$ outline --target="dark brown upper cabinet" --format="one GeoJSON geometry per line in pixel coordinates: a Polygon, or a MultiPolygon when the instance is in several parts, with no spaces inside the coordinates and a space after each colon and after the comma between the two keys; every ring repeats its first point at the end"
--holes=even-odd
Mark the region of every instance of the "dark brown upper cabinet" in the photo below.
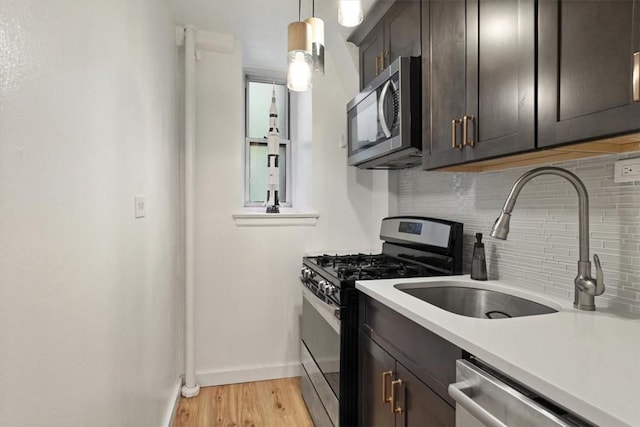
{"type": "Polygon", "coordinates": [[[421,1],[413,0],[408,1],[398,1],[385,17],[384,24],[385,25],[386,59],[384,63],[385,68],[399,57],[404,56],[421,56],[420,19],[421,1]]]}
{"type": "Polygon", "coordinates": [[[360,89],[362,89],[374,79],[381,71],[383,53],[385,50],[385,44],[384,33],[382,24],[380,24],[368,35],[359,47],[360,79],[360,89]]]}
{"type": "MultiPolygon", "coordinates": [[[[377,75],[396,59],[401,56],[421,56],[420,19],[421,0],[401,0],[395,2],[365,37],[359,42],[357,32],[348,39],[359,46],[360,89],[364,89],[377,75]]],[[[375,13],[371,13],[371,18],[368,14],[367,19],[375,19],[375,13]]],[[[377,2],[381,4],[390,2],[377,2]]]]}
{"type": "Polygon", "coordinates": [[[539,4],[538,21],[539,31],[538,62],[538,147],[549,147],[574,142],[601,138],[640,130],[640,93],[634,98],[634,78],[637,92],[640,69],[640,0],[619,0],[581,1],[541,0],[539,4]]]}
{"type": "Polygon", "coordinates": [[[422,43],[430,48],[430,57],[423,56],[423,160],[425,170],[527,151],[535,149],[535,0],[431,0],[422,4],[422,43]]]}
{"type": "Polygon", "coordinates": [[[475,171],[499,169],[525,161],[530,164],[589,156],[593,153],[636,151],[640,139],[640,0],[448,0],[392,1],[382,0],[375,3],[363,24],[348,39],[359,46],[361,90],[398,56],[422,54],[423,167],[428,170],[437,169],[475,171]],[[416,32],[420,33],[420,43],[416,43],[416,32]]]}

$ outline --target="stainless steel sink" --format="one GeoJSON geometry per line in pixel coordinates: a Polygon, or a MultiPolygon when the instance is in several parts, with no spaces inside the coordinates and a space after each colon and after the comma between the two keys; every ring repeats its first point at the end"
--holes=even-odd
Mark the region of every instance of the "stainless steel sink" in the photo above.
{"type": "Polygon", "coordinates": [[[411,283],[395,285],[397,289],[449,312],[469,317],[492,319],[509,318],[554,313],[558,311],[542,304],[522,298],[499,292],[476,288],[471,288],[464,286],[456,286],[454,282],[448,282],[446,286],[439,285],[432,283],[411,283]]]}

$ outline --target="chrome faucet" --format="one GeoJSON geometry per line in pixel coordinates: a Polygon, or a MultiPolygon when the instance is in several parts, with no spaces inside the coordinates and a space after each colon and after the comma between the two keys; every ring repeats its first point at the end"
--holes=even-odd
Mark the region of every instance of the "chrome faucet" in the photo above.
{"type": "Polygon", "coordinates": [[[523,186],[532,179],[538,176],[548,174],[560,176],[568,180],[576,190],[578,194],[579,222],[579,250],[578,273],[574,281],[575,287],[574,307],[581,310],[595,311],[594,297],[602,294],[605,289],[602,267],[598,255],[594,254],[594,262],[596,270],[596,278],[591,277],[591,263],[589,259],[589,225],[588,194],[583,182],[575,175],[567,170],[555,167],[542,167],[530,171],[521,176],[514,184],[509,195],[506,200],[500,216],[496,220],[490,234],[494,238],[506,240],[509,230],[509,223],[516,200],[523,186]]]}

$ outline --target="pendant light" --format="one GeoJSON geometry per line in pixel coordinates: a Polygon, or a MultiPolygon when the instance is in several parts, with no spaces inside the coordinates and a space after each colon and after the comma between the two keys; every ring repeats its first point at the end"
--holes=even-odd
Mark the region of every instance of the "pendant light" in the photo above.
{"type": "Polygon", "coordinates": [[[363,20],[363,13],[362,4],[361,0],[339,0],[338,11],[338,20],[340,24],[346,27],[351,27],[359,25],[363,20]]]}
{"type": "Polygon", "coordinates": [[[315,0],[312,0],[312,16],[304,21],[311,25],[312,58],[313,60],[313,70],[324,75],[325,72],[324,67],[324,22],[322,19],[315,17],[315,0]]]}
{"type": "Polygon", "coordinates": [[[311,52],[311,26],[306,22],[300,22],[301,0],[299,0],[299,20],[288,25],[288,48],[287,61],[288,65],[287,74],[287,87],[293,91],[305,91],[311,89],[312,85],[312,76],[313,62],[311,52]]]}

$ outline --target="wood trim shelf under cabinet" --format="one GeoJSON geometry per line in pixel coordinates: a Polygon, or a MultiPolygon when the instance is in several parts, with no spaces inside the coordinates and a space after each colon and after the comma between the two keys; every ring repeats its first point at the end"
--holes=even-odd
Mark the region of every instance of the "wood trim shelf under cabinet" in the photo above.
{"type": "Polygon", "coordinates": [[[564,161],[574,160],[608,154],[617,154],[640,151],[640,132],[616,137],[546,149],[504,157],[435,169],[435,171],[468,172],[487,172],[564,161]]]}

